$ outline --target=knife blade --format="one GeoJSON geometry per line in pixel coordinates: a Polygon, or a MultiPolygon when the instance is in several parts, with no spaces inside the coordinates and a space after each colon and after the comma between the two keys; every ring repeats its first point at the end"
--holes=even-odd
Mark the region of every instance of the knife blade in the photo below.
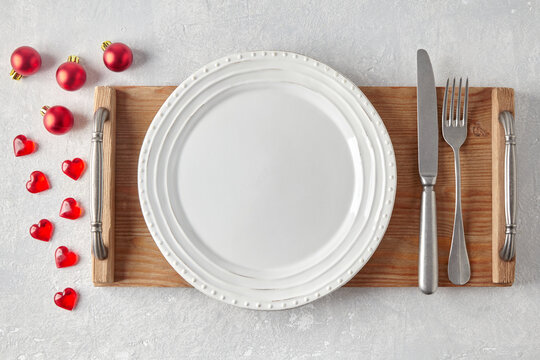
{"type": "Polygon", "coordinates": [[[436,202],[434,187],[436,183],[438,168],[438,152],[439,126],[437,108],[437,98],[433,70],[427,50],[421,49],[417,53],[417,117],[418,139],[418,164],[420,177],[423,188],[421,202],[419,248],[419,289],[426,294],[433,294],[438,289],[438,264],[436,202]]]}

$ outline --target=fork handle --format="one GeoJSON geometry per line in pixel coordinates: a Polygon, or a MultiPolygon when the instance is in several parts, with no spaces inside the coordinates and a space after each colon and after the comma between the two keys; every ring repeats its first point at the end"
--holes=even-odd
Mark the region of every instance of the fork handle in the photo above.
{"type": "Polygon", "coordinates": [[[438,289],[438,262],[436,208],[436,199],[433,185],[423,185],[423,190],[421,200],[420,229],[419,246],[419,287],[422,292],[426,294],[432,294],[438,289]]]}
{"type": "Polygon", "coordinates": [[[470,265],[467,251],[465,238],[461,204],[461,179],[460,162],[459,149],[454,149],[455,175],[456,192],[455,203],[455,212],[453,232],[450,252],[448,264],[448,277],[451,282],[456,285],[465,285],[470,279],[470,265]]]}

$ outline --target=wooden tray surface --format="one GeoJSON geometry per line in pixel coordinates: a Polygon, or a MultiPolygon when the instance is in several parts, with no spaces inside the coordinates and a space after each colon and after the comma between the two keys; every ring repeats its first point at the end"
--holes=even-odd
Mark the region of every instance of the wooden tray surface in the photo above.
{"type": "MultiPolygon", "coordinates": [[[[96,286],[189,286],[173,269],[163,257],[149,234],[140,209],[137,187],[137,165],[139,153],[146,131],[156,113],[175,87],[96,87],[95,107],[107,107],[111,112],[110,120],[105,123],[104,136],[104,203],[103,218],[104,240],[109,249],[108,260],[93,260],[93,281],[96,286]]],[[[498,121],[498,113],[505,110],[514,111],[513,89],[504,88],[477,88],[470,88],[469,109],[469,136],[461,151],[463,220],[471,265],[471,280],[466,286],[507,286],[513,284],[515,261],[503,262],[497,257],[504,240],[504,192],[503,188],[504,132],[498,121]]],[[[397,168],[397,190],[394,211],[386,234],[370,261],[346,286],[384,287],[399,286],[417,286],[419,214],[421,189],[417,166],[416,87],[360,87],[379,113],[387,128],[395,149],[397,168]]],[[[439,247],[439,286],[453,286],[447,278],[447,268],[454,214],[454,170],[452,150],[440,137],[439,145],[439,174],[436,185],[439,247]]],[[[444,90],[438,87],[439,115],[444,90]]]]}

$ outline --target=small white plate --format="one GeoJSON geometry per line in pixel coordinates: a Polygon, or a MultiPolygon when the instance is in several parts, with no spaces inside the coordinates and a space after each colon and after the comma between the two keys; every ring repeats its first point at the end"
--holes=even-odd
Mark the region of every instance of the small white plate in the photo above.
{"type": "Polygon", "coordinates": [[[279,309],[295,307],[312,301],[342,286],[360,270],[376,249],[386,230],[393,208],[396,183],[395,157],[389,136],[378,114],[365,96],[353,83],[331,68],[315,60],[293,53],[274,51],[259,51],[226,57],[208,64],[183,82],[164,103],[149,128],[140,153],[138,176],[140,201],[145,220],[156,243],[167,260],[186,281],[205,294],[233,305],[255,309],[279,309]]]}

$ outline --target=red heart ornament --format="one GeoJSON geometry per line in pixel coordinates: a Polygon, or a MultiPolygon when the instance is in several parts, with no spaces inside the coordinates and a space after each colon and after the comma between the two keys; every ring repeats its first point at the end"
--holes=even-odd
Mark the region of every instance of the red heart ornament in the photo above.
{"type": "Polygon", "coordinates": [[[40,171],[33,171],[30,176],[30,180],[26,183],[26,187],[29,192],[34,193],[38,193],[46,190],[50,188],[50,185],[48,180],[45,174],[40,171]]]}
{"type": "Polygon", "coordinates": [[[84,171],[85,169],[85,163],[82,159],[78,158],[74,158],[73,160],[65,160],[62,164],[62,170],[66,175],[75,180],[78,180],[84,171]]]}
{"type": "Polygon", "coordinates": [[[74,252],[70,251],[67,247],[63,246],[61,246],[56,249],[55,254],[55,259],[56,267],[59,268],[67,267],[75,265],[78,261],[78,255],[74,252]]]}
{"type": "Polygon", "coordinates": [[[37,144],[23,135],[19,135],[14,138],[13,143],[14,152],[16,157],[28,155],[36,151],[37,148],[37,144]]]}
{"type": "Polygon", "coordinates": [[[54,228],[52,223],[48,220],[47,219],[43,219],[38,222],[38,224],[33,224],[30,228],[30,235],[34,238],[39,240],[48,242],[51,239],[53,231],[54,228]]]}
{"type": "Polygon", "coordinates": [[[67,288],[62,292],[57,292],[54,296],[54,303],[58,306],[64,309],[71,311],[75,306],[77,302],[78,296],[77,292],[73,289],[71,288],[67,288]]]}
{"type": "Polygon", "coordinates": [[[78,218],[82,215],[82,209],[78,204],[76,200],[72,198],[67,198],[63,200],[60,211],[59,215],[64,218],[74,220],[78,218]]]}

